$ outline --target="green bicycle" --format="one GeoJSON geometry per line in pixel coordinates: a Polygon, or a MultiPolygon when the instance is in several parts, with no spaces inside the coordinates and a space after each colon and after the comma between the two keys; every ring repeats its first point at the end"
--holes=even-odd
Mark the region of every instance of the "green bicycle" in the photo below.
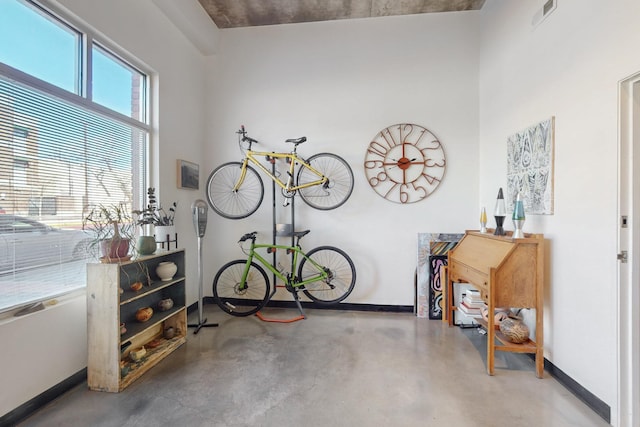
{"type": "Polygon", "coordinates": [[[352,193],[354,182],[353,172],[347,162],[339,156],[329,153],[322,153],[314,155],[305,160],[297,154],[297,147],[306,141],[306,137],[285,140],[294,145],[293,151],[286,153],[252,151],[252,145],[259,142],[248,136],[243,125],[238,132],[240,148],[245,158],[240,162],[230,162],[217,167],[209,176],[206,187],[206,193],[209,204],[216,213],[228,219],[240,219],[248,217],[258,209],[264,197],[264,186],[259,174],[249,163],[253,164],[275,182],[281,189],[284,196],[290,200],[297,192],[308,206],[321,210],[335,209],[345,203],[352,193]],[[277,159],[284,159],[288,165],[286,182],[281,179],[258,160],[261,156],[273,163],[277,159]]]}
{"type": "Polygon", "coordinates": [[[248,233],[242,236],[238,243],[248,258],[235,260],[224,265],[217,273],[213,282],[213,294],[215,302],[223,311],[235,316],[247,316],[258,312],[274,294],[270,292],[270,283],[266,272],[255,260],[256,260],[283,282],[286,289],[293,294],[298,303],[298,291],[302,291],[312,301],[320,305],[331,305],[343,301],[353,290],[356,279],[356,268],[349,256],[342,250],[331,246],[320,246],[305,254],[300,245],[300,239],[310,232],[308,230],[293,233],[296,241],[294,246],[267,244],[256,244],[257,232],[248,233]],[[264,248],[269,253],[279,250],[284,250],[291,255],[291,272],[287,273],[281,272],[255,250],[264,248]],[[247,241],[251,242],[248,249],[242,246],[247,241]]]}

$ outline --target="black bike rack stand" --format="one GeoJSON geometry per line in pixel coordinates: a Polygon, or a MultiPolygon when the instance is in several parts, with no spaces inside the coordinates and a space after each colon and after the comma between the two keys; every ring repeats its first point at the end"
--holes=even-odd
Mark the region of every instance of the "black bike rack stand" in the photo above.
{"type": "MultiPolygon", "coordinates": [[[[283,323],[290,323],[301,320],[306,319],[306,317],[298,297],[297,291],[292,292],[292,293],[300,314],[299,316],[289,319],[275,319],[267,318],[259,311],[255,314],[259,319],[266,322],[283,323]]],[[[276,221],[277,223],[276,196],[276,185],[274,180],[272,180],[272,243],[273,245],[277,244],[276,240],[277,236],[276,221]]],[[[295,195],[290,198],[291,216],[291,246],[295,246],[295,237],[294,233],[295,229],[295,195]]],[[[274,273],[273,278],[274,287],[267,300],[266,306],[276,292],[278,287],[283,287],[277,285],[277,277],[274,273]]],[[[272,166],[272,174],[276,176],[276,159],[272,156],[269,160],[272,166]]],[[[276,251],[273,251],[273,261],[272,265],[277,265],[277,256],[276,251]]],[[[293,268],[293,254],[291,254],[291,271],[293,268]]],[[[292,270],[291,274],[295,274],[292,270]]]]}

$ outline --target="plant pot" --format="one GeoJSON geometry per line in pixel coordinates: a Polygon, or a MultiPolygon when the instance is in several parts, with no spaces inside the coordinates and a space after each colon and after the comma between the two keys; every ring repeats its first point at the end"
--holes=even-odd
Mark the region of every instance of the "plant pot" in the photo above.
{"type": "Polygon", "coordinates": [[[149,255],[153,254],[156,250],[156,242],[154,236],[140,236],[137,241],[136,247],[138,254],[143,255],[149,255]]]}
{"type": "Polygon", "coordinates": [[[128,239],[114,238],[102,240],[100,243],[102,256],[108,260],[114,260],[116,261],[127,258],[129,250],[130,245],[130,241],[128,239]]]}
{"type": "Polygon", "coordinates": [[[155,237],[156,241],[160,243],[169,241],[171,242],[176,239],[176,230],[174,225],[169,226],[154,226],[155,232],[155,237]]]}

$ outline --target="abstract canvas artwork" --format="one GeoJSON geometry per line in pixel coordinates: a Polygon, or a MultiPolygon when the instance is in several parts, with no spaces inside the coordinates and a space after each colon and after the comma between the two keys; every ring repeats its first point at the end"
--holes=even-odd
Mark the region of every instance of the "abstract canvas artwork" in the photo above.
{"type": "Polygon", "coordinates": [[[555,118],[551,117],[509,137],[507,147],[507,192],[506,199],[508,212],[512,211],[516,195],[519,191],[524,200],[525,214],[553,214],[553,202],[554,124],[555,118]]]}
{"type": "Polygon", "coordinates": [[[463,234],[431,233],[418,233],[418,249],[416,291],[416,313],[417,317],[433,319],[441,319],[443,310],[443,288],[445,278],[441,277],[441,267],[447,264],[447,257],[448,251],[454,247],[463,236],[463,234]]]}

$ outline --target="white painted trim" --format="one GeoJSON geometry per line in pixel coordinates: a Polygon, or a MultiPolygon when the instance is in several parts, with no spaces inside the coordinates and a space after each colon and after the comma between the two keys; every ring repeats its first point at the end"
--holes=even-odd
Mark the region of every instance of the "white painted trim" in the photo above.
{"type": "Polygon", "coordinates": [[[640,225],[640,200],[640,186],[635,185],[636,177],[640,175],[640,150],[633,149],[640,146],[640,72],[620,82],[619,87],[619,116],[618,120],[619,132],[618,168],[619,174],[618,192],[619,214],[618,251],[628,250],[628,264],[619,263],[618,276],[618,317],[617,332],[618,354],[618,396],[612,424],[621,427],[634,427],[640,424],[640,290],[634,284],[640,283],[640,225]],[[622,215],[628,215],[628,229],[620,228],[622,215]]]}

